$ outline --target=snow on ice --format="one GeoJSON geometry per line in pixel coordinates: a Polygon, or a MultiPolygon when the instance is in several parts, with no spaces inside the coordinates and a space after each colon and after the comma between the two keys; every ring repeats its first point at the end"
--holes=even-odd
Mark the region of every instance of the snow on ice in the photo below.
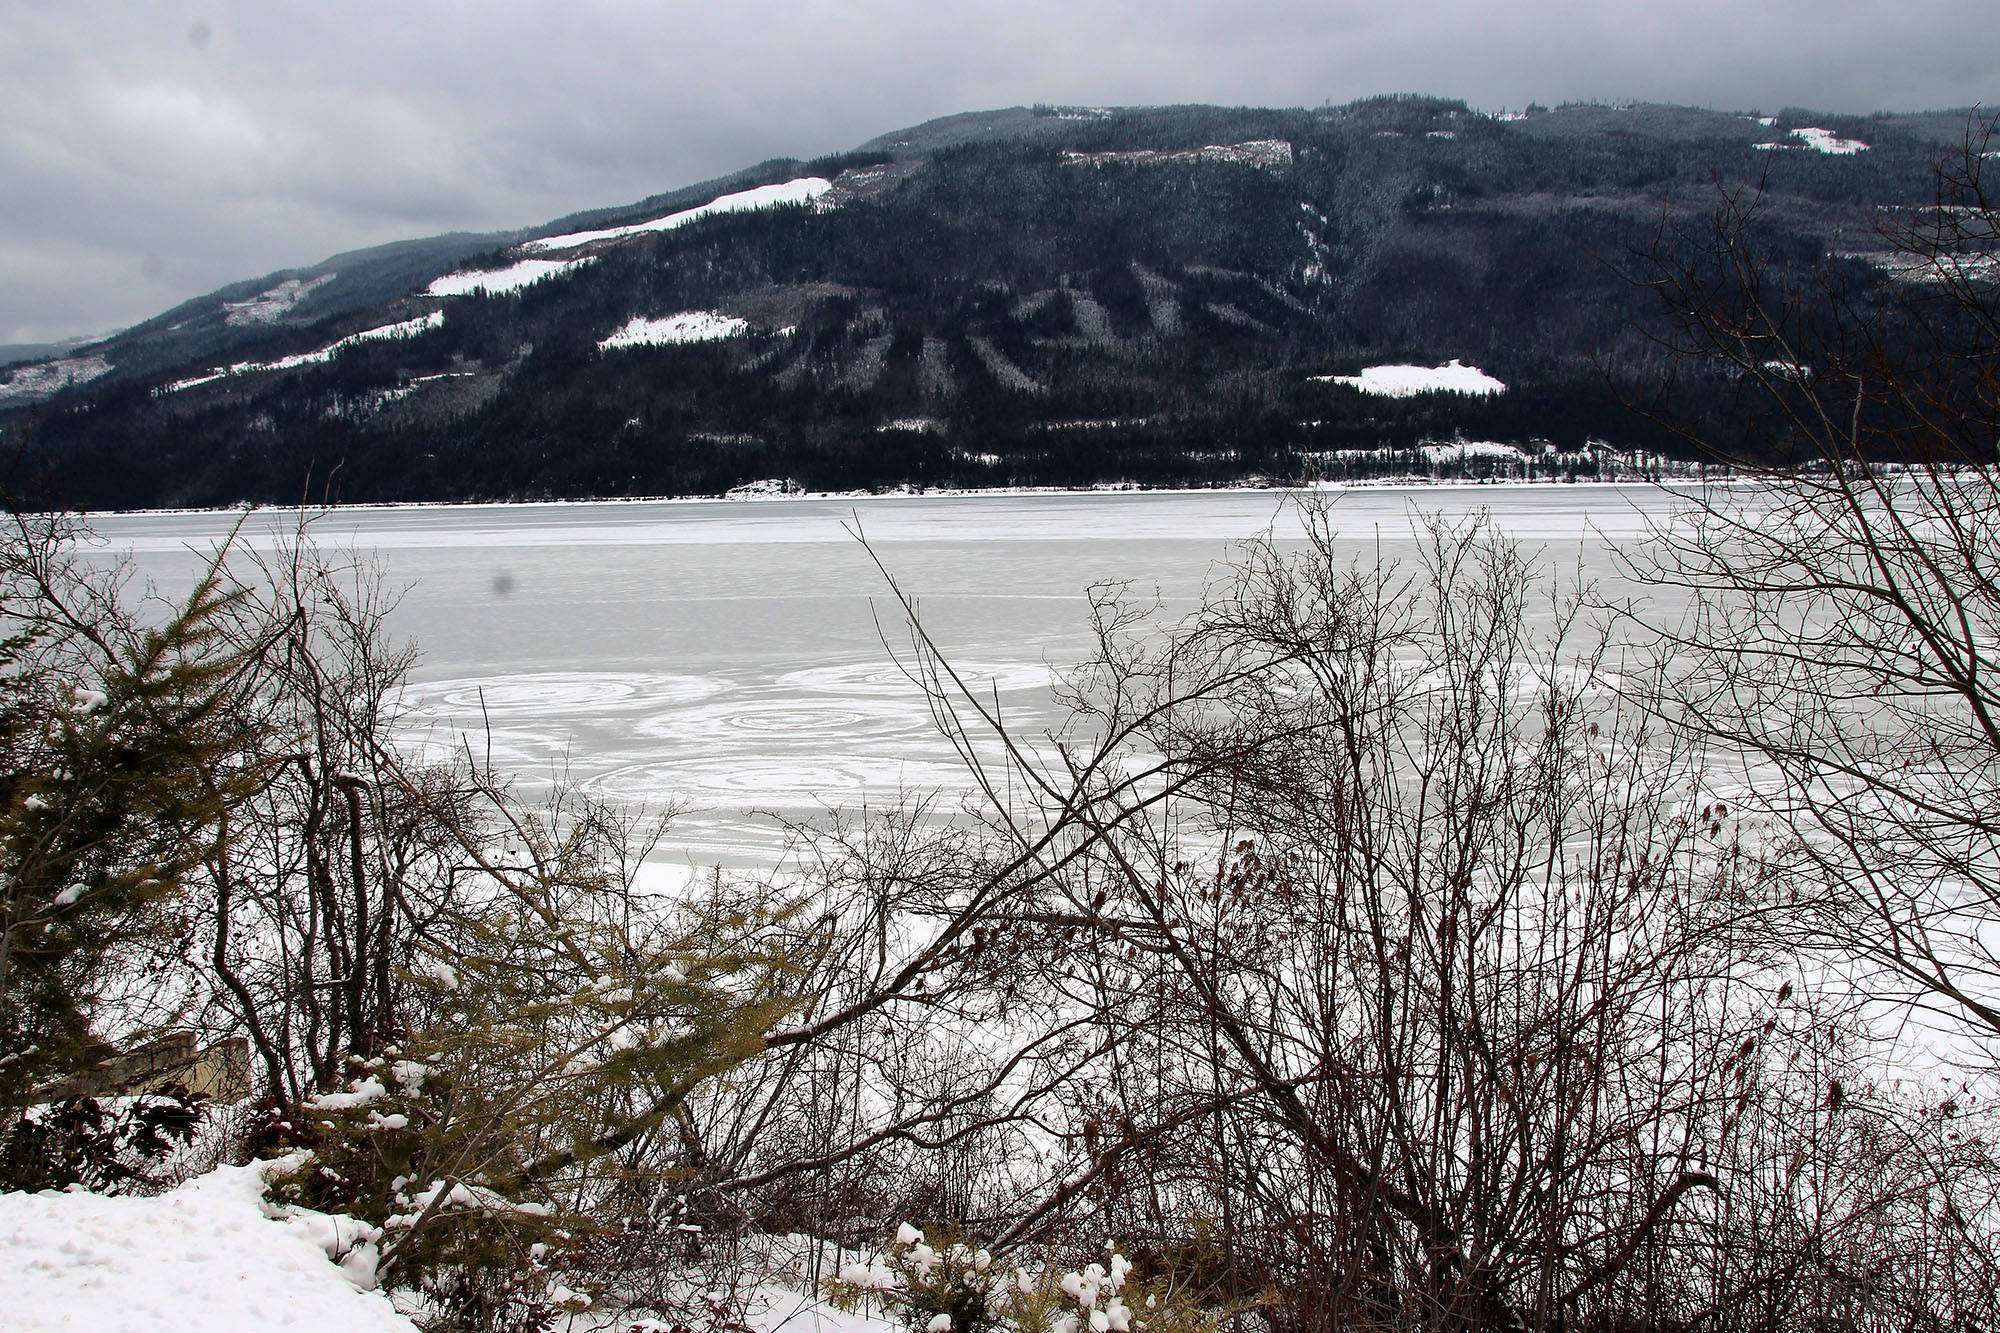
{"type": "Polygon", "coordinates": [[[723,195],[706,204],[646,222],[598,230],[578,232],[526,241],[519,249],[526,252],[542,252],[567,250],[602,241],[615,240],[646,233],[671,231],[708,217],[728,213],[753,211],[784,205],[812,203],[832,189],[832,183],[825,178],[807,177],[723,195]]]}
{"type": "Polygon", "coordinates": [[[95,1329],[135,1333],[260,1333],[281,1327],[358,1333],[414,1333],[414,1326],[373,1287],[374,1229],[348,1218],[274,1207],[263,1199],[264,1171],[292,1164],[283,1160],[244,1167],[221,1167],[159,1197],[106,1196],[80,1192],[0,1193],[0,1274],[4,1274],[6,1327],[19,1333],[95,1329]]]}
{"type": "Polygon", "coordinates": [[[1392,397],[1406,397],[1425,392],[1440,391],[1479,395],[1497,394],[1505,389],[1505,383],[1454,358],[1446,364],[1435,367],[1400,364],[1367,367],[1354,376],[1329,375],[1312,377],[1317,382],[1347,385],[1366,393],[1392,397]]]}
{"type": "Polygon", "coordinates": [[[750,328],[747,321],[716,312],[696,310],[656,319],[635,317],[617,331],[599,343],[601,349],[680,344],[722,340],[742,335],[750,328]]]}

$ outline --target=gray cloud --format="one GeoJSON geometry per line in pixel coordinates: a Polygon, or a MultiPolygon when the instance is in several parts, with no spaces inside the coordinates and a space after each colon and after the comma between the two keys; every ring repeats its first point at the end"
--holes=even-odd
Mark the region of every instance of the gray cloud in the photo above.
{"type": "Polygon", "coordinates": [[[1124,2],[852,0],[576,0],[572,3],[248,0],[0,0],[0,341],[27,341],[116,328],[225,283],[367,244],[443,230],[512,227],[644,196],[773,157],[823,154],[933,115],[1028,102],[1312,105],[1392,90],[1453,94],[1487,109],[1582,98],[1640,98],[1744,109],[1804,105],[1834,111],[1964,106],[2000,92],[2000,51],[1987,0],[1804,0],[1628,4],[1551,0],[1124,2]]]}

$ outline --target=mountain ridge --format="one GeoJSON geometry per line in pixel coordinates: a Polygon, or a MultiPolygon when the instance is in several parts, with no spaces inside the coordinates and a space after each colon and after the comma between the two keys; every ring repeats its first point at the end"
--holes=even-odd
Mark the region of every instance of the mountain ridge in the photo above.
{"type": "Polygon", "coordinates": [[[1641,376],[1647,355],[1627,289],[1605,261],[1640,250],[1666,217],[1697,211],[1734,182],[1765,189],[1770,239],[1800,264],[1852,243],[1884,208],[1927,203],[1934,158],[1964,135],[1970,113],[1754,116],[1682,107],[1584,104],[1495,117],[1445,99],[1404,95],[1316,109],[1018,107],[942,117],[813,161],[780,158],[629,204],[582,210],[531,228],[397,241],[229,285],[60,358],[0,369],[0,427],[78,504],[179,504],[286,498],[338,467],[346,499],[433,499],[716,492],[759,476],[796,476],[814,486],[1209,481],[1257,472],[1295,474],[1344,451],[1464,435],[1574,442],[1623,429],[1654,445],[1621,409],[1618,378],[1641,376]],[[1511,385],[1503,395],[1371,401],[1341,381],[1372,359],[1441,364],[1458,357],[1511,385]],[[758,209],[759,189],[796,202],[758,209]]]}

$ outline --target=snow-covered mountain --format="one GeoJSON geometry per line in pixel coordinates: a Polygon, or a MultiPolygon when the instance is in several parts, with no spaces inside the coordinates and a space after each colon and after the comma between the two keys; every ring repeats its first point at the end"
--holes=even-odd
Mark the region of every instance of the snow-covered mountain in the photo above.
{"type": "Polygon", "coordinates": [[[0,368],[0,433],[20,439],[71,502],[144,505],[292,498],[337,470],[340,499],[719,492],[759,477],[792,476],[814,485],[1194,480],[1305,469],[1332,452],[1453,437],[1564,443],[1640,430],[1618,405],[1617,376],[1646,374],[1645,312],[1617,261],[1651,244],[1661,219],[1713,208],[1719,184],[1763,182],[1774,248],[1804,263],[1838,249],[1862,269],[1893,275],[1895,257],[1867,247],[1882,206],[1929,202],[1935,153],[1964,134],[1964,115],[1831,117],[1796,111],[1761,117],[1672,107],[1583,105],[1489,116],[1443,99],[1393,97],[1313,110],[1040,107],[961,115],[883,136],[835,159],[767,162],[734,176],[512,234],[448,235],[356,252],[236,284],[99,342],[0,368]]]}

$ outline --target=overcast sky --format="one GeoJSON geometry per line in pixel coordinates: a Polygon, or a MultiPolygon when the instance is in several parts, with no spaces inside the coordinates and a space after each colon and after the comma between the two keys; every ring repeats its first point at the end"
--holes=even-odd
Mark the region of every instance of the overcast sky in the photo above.
{"type": "Polygon", "coordinates": [[[570,0],[562,2],[379,0],[0,0],[0,343],[111,331],[226,283],[373,243],[449,230],[524,226],[587,207],[619,204],[781,155],[811,157],[944,113],[1028,103],[1314,105],[1396,90],[1457,96],[1487,110],[1586,98],[1672,101],[1728,108],[1921,109],[2000,101],[2000,35],[1992,0],[1599,0],[1240,0],[1232,4],[1171,0],[980,0],[570,0]]]}

